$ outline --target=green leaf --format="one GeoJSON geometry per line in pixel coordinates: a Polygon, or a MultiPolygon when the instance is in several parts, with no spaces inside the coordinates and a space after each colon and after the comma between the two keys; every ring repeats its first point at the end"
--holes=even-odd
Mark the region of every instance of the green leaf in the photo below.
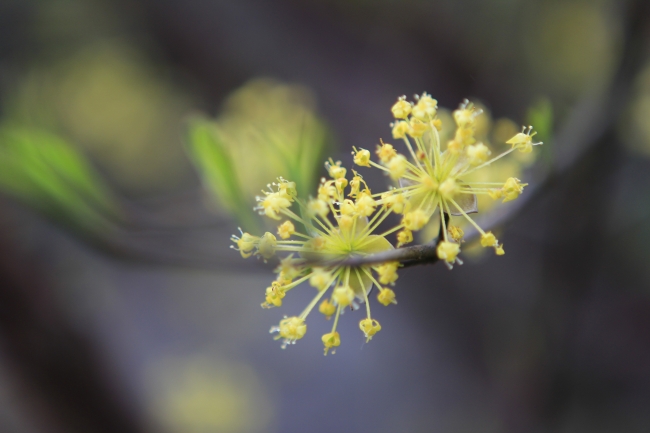
{"type": "Polygon", "coordinates": [[[252,230],[258,225],[255,219],[251,217],[250,203],[246,200],[238,180],[234,163],[228,150],[219,138],[218,131],[214,123],[201,117],[194,117],[188,120],[186,148],[190,157],[197,168],[205,186],[210,192],[217,196],[223,205],[237,216],[245,228],[252,230]]]}
{"type": "Polygon", "coordinates": [[[3,123],[0,127],[0,188],[41,212],[72,225],[86,230],[95,231],[106,229],[108,222],[107,218],[116,219],[121,218],[118,208],[112,195],[83,156],[64,140],[56,135],[42,131],[3,123]]]}

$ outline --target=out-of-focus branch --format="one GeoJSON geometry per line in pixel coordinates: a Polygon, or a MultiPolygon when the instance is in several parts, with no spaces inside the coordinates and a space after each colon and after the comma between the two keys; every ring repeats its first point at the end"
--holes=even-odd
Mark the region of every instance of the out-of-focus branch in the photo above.
{"type": "MultiPolygon", "coordinates": [[[[492,212],[489,217],[480,221],[487,231],[502,225],[515,217],[554,185],[586,156],[597,142],[615,128],[620,114],[632,95],[634,79],[647,62],[650,37],[650,23],[647,19],[650,14],[650,2],[639,0],[626,5],[627,10],[623,14],[627,25],[621,26],[627,30],[623,36],[623,45],[622,54],[618,68],[606,89],[593,90],[584,96],[554,140],[554,163],[538,184],[528,187],[522,196],[508,205],[492,212]]],[[[396,261],[402,262],[404,266],[437,263],[436,249],[438,238],[427,244],[411,246],[361,257],[354,257],[337,263],[352,267],[396,261]]],[[[464,238],[469,243],[477,240],[479,233],[471,227],[464,238]]]]}

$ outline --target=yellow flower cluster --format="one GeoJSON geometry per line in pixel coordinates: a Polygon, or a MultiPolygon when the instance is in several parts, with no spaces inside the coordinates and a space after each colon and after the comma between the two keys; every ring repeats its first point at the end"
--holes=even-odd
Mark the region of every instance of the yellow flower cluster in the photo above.
{"type": "Polygon", "coordinates": [[[287,292],[306,281],[318,291],[311,302],[299,315],[285,318],[271,330],[282,343],[282,348],[294,343],[305,335],[307,328],[305,320],[311,311],[318,306],[318,311],[328,318],[334,316],[332,331],[322,336],[325,354],[339,346],[341,341],[337,328],[339,317],[346,308],[357,309],[362,302],[366,307],[366,317],[358,325],[368,341],[381,329],[379,322],[371,316],[368,295],[374,285],[378,288],[378,301],[385,306],[396,303],[394,292],[385,286],[394,284],[397,279],[398,263],[352,267],[341,264],[343,260],[357,256],[365,256],[394,248],[385,237],[399,229],[393,228],[378,234],[374,233],[391,212],[388,206],[378,203],[362,177],[355,171],[349,183],[346,176],[347,171],[341,164],[330,160],[326,165],[331,179],[322,179],[315,198],[304,201],[298,198],[294,183],[281,178],[275,183],[269,185],[263,196],[257,197],[259,204],[256,208],[260,213],[276,220],[286,219],[277,227],[277,236],[269,232],[260,237],[245,233],[231,238],[244,259],[256,254],[268,260],[278,252],[289,253],[276,269],[277,277],[266,290],[264,308],[280,307],[287,292]],[[296,213],[292,208],[295,204],[298,208],[296,213]]]}
{"type": "Polygon", "coordinates": [[[392,125],[393,138],[403,140],[408,156],[400,153],[391,144],[381,141],[376,150],[378,162],[372,161],[370,150],[353,148],[354,163],[361,167],[375,167],[387,173],[399,186],[373,194],[361,175],[353,170],[349,181],[347,169],[338,161],[329,160],[325,165],[330,178],[322,178],[315,197],[305,200],[298,198],[296,183],[280,178],[257,198],[257,212],[279,222],[276,235],[267,231],[262,237],[245,233],[231,238],[244,259],[256,255],[267,261],[279,252],[285,254],[276,270],[277,277],[266,290],[264,308],[280,307],[287,292],[305,282],[317,289],[314,298],[298,316],[286,317],[271,329],[284,348],[302,338],[308,329],[305,320],[314,308],[328,318],[334,317],[332,331],[322,336],[325,354],[332,352],[342,343],[337,328],[339,318],[346,308],[357,309],[361,303],[366,305],[366,316],[358,325],[368,342],[382,327],[371,315],[368,296],[374,286],[378,289],[377,300],[384,306],[396,303],[394,291],[386,286],[395,284],[399,263],[393,262],[376,265],[348,266],[345,259],[367,256],[394,248],[386,236],[396,233],[398,247],[413,241],[413,232],[421,230],[437,212],[440,216],[442,235],[437,247],[437,256],[450,267],[457,262],[464,233],[460,227],[449,222],[449,216],[462,216],[479,231],[481,246],[494,248],[497,255],[504,254],[503,247],[492,233],[483,231],[468,214],[476,211],[476,194],[483,194],[506,202],[518,198],[526,185],[513,177],[501,182],[469,182],[462,179],[514,151],[531,152],[534,145],[532,127],[525,128],[509,140],[510,149],[491,159],[491,149],[475,139],[476,118],[481,112],[466,100],[452,115],[457,129],[443,151],[439,133],[443,123],[438,117],[437,101],[424,92],[414,103],[400,97],[391,110],[396,120],[392,125]],[[391,213],[400,215],[400,221],[380,233],[375,233],[391,213]]]}
{"type": "Polygon", "coordinates": [[[378,203],[385,205],[403,216],[397,236],[398,246],[412,242],[414,231],[421,230],[435,213],[439,213],[442,226],[442,238],[437,247],[437,256],[450,267],[456,262],[462,263],[458,257],[464,232],[459,227],[449,224],[445,216],[462,216],[481,234],[480,244],[484,247],[493,247],[497,255],[504,255],[503,247],[491,232],[486,232],[468,215],[477,211],[476,195],[484,194],[494,199],[501,199],[505,202],[517,199],[526,185],[516,178],[512,177],[500,182],[474,182],[463,180],[470,174],[485,167],[517,150],[526,154],[542,142],[533,142],[534,133],[531,127],[525,128],[505,143],[512,145],[509,149],[492,158],[490,148],[475,139],[476,118],[482,113],[466,100],[452,114],[457,128],[454,135],[443,148],[439,132],[442,128],[442,121],[437,117],[438,110],[437,101],[427,94],[416,96],[416,102],[408,102],[405,97],[400,97],[391,110],[396,120],[392,125],[393,138],[402,140],[410,158],[397,152],[391,144],[381,142],[376,151],[379,162],[375,162],[365,156],[370,151],[363,149],[354,149],[354,159],[357,165],[375,167],[385,172],[400,185],[376,197],[378,203]]]}

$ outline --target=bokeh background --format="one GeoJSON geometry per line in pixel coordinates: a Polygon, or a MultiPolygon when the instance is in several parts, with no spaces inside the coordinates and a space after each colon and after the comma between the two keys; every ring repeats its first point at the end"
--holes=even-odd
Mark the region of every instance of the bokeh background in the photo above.
{"type": "MultiPolygon", "coordinates": [[[[650,428],[650,11],[645,0],[403,0],[234,1],[186,0],[1,0],[0,5],[0,431],[9,432],[483,432],[648,432],[650,428]],[[350,146],[373,148],[380,137],[390,138],[390,107],[397,96],[429,92],[451,110],[465,97],[481,103],[491,119],[511,119],[516,125],[535,121],[546,142],[536,161],[522,164],[520,178],[537,187],[532,198],[499,231],[508,251],[504,257],[467,255],[464,267],[422,266],[402,270],[396,289],[399,305],[373,309],[383,328],[370,344],[364,344],[354,312],[341,318],[342,345],[334,356],[323,357],[320,337],[329,324],[315,315],[309,319],[309,333],[295,346],[282,350],[266,331],[284,315],[300,311],[312,294],[309,287],[291,293],[281,310],[259,309],[273,266],[242,258],[228,246],[237,226],[263,228],[250,210],[255,193],[281,173],[312,186],[323,173],[322,161],[329,154],[351,166],[350,146]],[[219,140],[205,131],[220,130],[219,140]]],[[[385,185],[385,178],[367,173],[370,185],[385,185]]]]}

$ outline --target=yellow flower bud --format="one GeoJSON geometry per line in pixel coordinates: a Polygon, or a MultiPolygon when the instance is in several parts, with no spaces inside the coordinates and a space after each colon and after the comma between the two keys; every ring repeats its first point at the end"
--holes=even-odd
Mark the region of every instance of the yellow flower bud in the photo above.
{"type": "Polygon", "coordinates": [[[412,116],[422,121],[428,121],[432,119],[436,116],[437,110],[437,101],[430,96],[425,93],[419,99],[418,103],[413,107],[412,112],[412,116]]]}
{"type": "Polygon", "coordinates": [[[370,167],[370,153],[368,150],[364,149],[356,150],[356,148],[354,153],[353,151],[354,159],[354,163],[360,166],[369,167],[370,167]]]}
{"type": "Polygon", "coordinates": [[[532,125],[527,128],[522,126],[522,132],[518,133],[505,143],[510,144],[514,147],[512,148],[517,148],[523,153],[528,153],[532,152],[532,146],[543,144],[542,142],[534,143],[532,141],[532,137],[536,135],[536,132],[532,132],[532,125]]]}
{"type": "Polygon", "coordinates": [[[285,292],[275,281],[274,284],[266,289],[265,296],[266,294],[265,300],[266,302],[262,304],[262,308],[271,308],[272,306],[279,307],[282,305],[282,300],[285,296],[285,292]]]}
{"type": "Polygon", "coordinates": [[[277,214],[283,209],[285,209],[291,206],[291,201],[283,194],[277,193],[269,193],[262,199],[260,199],[261,203],[260,208],[263,209],[264,214],[269,217],[277,220],[281,217],[277,214]]]}
{"type": "Polygon", "coordinates": [[[234,236],[230,239],[235,241],[238,249],[243,258],[247,258],[251,256],[255,248],[259,243],[260,238],[256,236],[251,235],[247,232],[243,232],[241,238],[234,236]]]}
{"type": "Polygon", "coordinates": [[[344,189],[347,187],[348,183],[347,179],[344,177],[340,177],[335,180],[335,184],[338,191],[342,194],[344,189]]]}
{"type": "Polygon", "coordinates": [[[397,301],[395,299],[395,295],[394,291],[388,288],[385,288],[381,289],[377,297],[378,300],[382,305],[387,306],[392,303],[393,304],[397,304],[397,301]]]}
{"type": "Polygon", "coordinates": [[[408,230],[409,229],[404,229],[397,233],[398,247],[403,246],[401,245],[407,244],[413,241],[413,238],[412,231],[408,230]]]}
{"type": "Polygon", "coordinates": [[[503,193],[502,189],[492,189],[488,191],[488,195],[493,199],[495,199],[495,200],[503,197],[503,193]]]}
{"type": "Polygon", "coordinates": [[[483,247],[495,247],[499,244],[498,243],[496,238],[492,232],[485,232],[481,237],[481,238],[480,242],[483,247]]]}
{"type": "Polygon", "coordinates": [[[460,243],[463,236],[464,236],[464,232],[461,228],[457,226],[449,225],[448,228],[448,232],[449,234],[456,243],[460,243]]]}
{"type": "Polygon", "coordinates": [[[468,146],[466,151],[469,163],[473,166],[477,166],[486,162],[491,153],[488,147],[481,143],[477,143],[479,144],[468,146]]]}
{"type": "Polygon", "coordinates": [[[361,194],[357,200],[355,206],[358,215],[367,217],[371,215],[374,211],[376,206],[376,202],[370,195],[366,194],[361,194]]]}
{"type": "Polygon", "coordinates": [[[335,303],[343,307],[350,305],[354,299],[354,291],[348,286],[340,286],[335,288],[333,292],[332,297],[335,303]]]}
{"type": "Polygon", "coordinates": [[[361,319],[359,326],[366,338],[366,342],[369,342],[375,334],[381,330],[381,326],[378,321],[374,319],[367,318],[362,320],[361,319]]]}
{"type": "Polygon", "coordinates": [[[397,155],[396,151],[392,145],[388,143],[383,143],[382,140],[381,145],[377,145],[376,153],[382,163],[386,164],[394,157],[397,155]]]}
{"type": "Polygon", "coordinates": [[[502,191],[504,198],[503,203],[516,199],[523,192],[523,188],[528,184],[522,184],[519,179],[511,177],[505,183],[502,189],[502,191]]]}
{"type": "Polygon", "coordinates": [[[395,180],[401,178],[406,172],[408,166],[408,162],[406,158],[401,154],[397,154],[396,156],[389,161],[386,165],[389,171],[390,177],[395,180]]]}
{"type": "Polygon", "coordinates": [[[405,229],[397,233],[397,246],[400,247],[405,244],[407,244],[413,242],[413,233],[411,230],[405,229]]]}
{"type": "MultiPolygon", "coordinates": [[[[337,331],[325,334],[322,337],[322,341],[325,347],[324,352],[327,356],[328,351],[339,346],[340,344],[340,335],[337,331]]],[[[332,355],[336,351],[332,350],[332,355]]]]}
{"type": "Polygon", "coordinates": [[[327,288],[329,283],[332,279],[331,274],[317,267],[313,272],[309,280],[309,284],[319,290],[323,290],[327,288]]]}
{"type": "Polygon", "coordinates": [[[462,151],[463,147],[462,143],[456,140],[452,140],[448,142],[447,147],[448,151],[452,154],[457,155],[462,151]]]}
{"type": "Polygon", "coordinates": [[[338,224],[340,228],[346,230],[346,231],[350,230],[353,226],[355,217],[353,217],[349,215],[341,215],[339,218],[339,222],[338,224]]]}
{"type": "Polygon", "coordinates": [[[275,236],[270,232],[266,232],[260,239],[258,247],[258,251],[261,256],[266,259],[271,258],[275,254],[275,250],[277,245],[277,240],[275,236]]]}
{"type": "Polygon", "coordinates": [[[387,208],[391,209],[394,213],[399,214],[403,213],[405,209],[407,203],[406,199],[404,195],[400,193],[387,193],[381,196],[387,208]]]}
{"type": "Polygon", "coordinates": [[[410,114],[412,107],[410,103],[406,101],[404,97],[402,97],[392,106],[391,110],[395,118],[402,119],[406,118],[410,114]]]}
{"type": "Polygon", "coordinates": [[[453,111],[453,115],[454,119],[458,127],[463,128],[469,128],[475,125],[475,118],[477,114],[471,106],[471,104],[462,104],[466,106],[453,111]]]}
{"type": "Polygon", "coordinates": [[[307,205],[308,212],[312,215],[318,215],[324,218],[328,214],[330,209],[328,203],[322,200],[318,199],[311,199],[307,205]]]}
{"type": "Polygon", "coordinates": [[[355,205],[353,201],[349,199],[345,199],[341,205],[340,206],[340,211],[341,215],[354,215],[356,211],[356,209],[355,205]]]}
{"type": "Polygon", "coordinates": [[[409,125],[410,127],[408,133],[413,137],[422,137],[429,128],[428,124],[416,119],[412,118],[409,125]]]}
{"type": "Polygon", "coordinates": [[[405,213],[403,217],[402,222],[405,228],[412,231],[416,231],[422,229],[426,224],[429,220],[429,216],[421,209],[417,209],[410,212],[405,213]]]}
{"type": "Polygon", "coordinates": [[[278,235],[279,235],[281,239],[288,239],[289,237],[295,233],[295,227],[293,223],[292,222],[287,220],[283,224],[278,227],[278,235]]]}
{"type": "Polygon", "coordinates": [[[379,276],[379,282],[382,284],[393,284],[398,278],[397,270],[399,266],[399,262],[390,262],[384,264],[377,267],[376,270],[379,276]]]}
{"type": "Polygon", "coordinates": [[[448,178],[439,186],[438,190],[443,198],[448,199],[453,199],[458,192],[460,187],[459,186],[454,178],[448,178]]]}
{"type": "Polygon", "coordinates": [[[440,259],[445,261],[449,263],[453,263],[456,259],[456,258],[460,251],[460,247],[458,244],[446,241],[441,241],[438,245],[437,250],[437,254],[440,259]]]}
{"type": "Polygon", "coordinates": [[[398,121],[393,125],[392,134],[393,138],[396,139],[400,139],[405,137],[407,133],[409,133],[410,129],[410,125],[405,121],[398,121]]]}
{"type": "Polygon", "coordinates": [[[279,333],[281,337],[291,341],[294,341],[300,339],[305,335],[307,328],[306,324],[304,323],[304,319],[295,316],[283,319],[280,323],[279,328],[279,333]]]}
{"type": "Polygon", "coordinates": [[[326,298],[319,306],[319,312],[324,315],[329,319],[335,312],[336,310],[336,306],[328,300],[326,298]]]}
{"type": "Polygon", "coordinates": [[[344,178],[346,174],[347,170],[341,166],[341,160],[334,163],[331,158],[325,165],[327,169],[330,176],[334,179],[344,178]]]}
{"type": "Polygon", "coordinates": [[[336,187],[329,181],[322,184],[321,185],[318,190],[318,199],[326,202],[330,202],[332,198],[336,197],[336,187]]]}

